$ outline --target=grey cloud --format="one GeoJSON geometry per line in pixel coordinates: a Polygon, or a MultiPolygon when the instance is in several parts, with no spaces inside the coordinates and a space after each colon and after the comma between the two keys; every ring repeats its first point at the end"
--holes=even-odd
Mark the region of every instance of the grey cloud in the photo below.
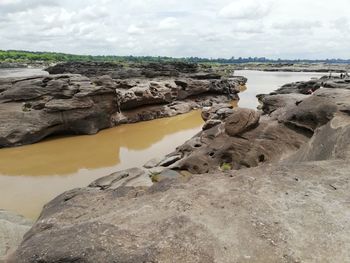
{"type": "Polygon", "coordinates": [[[5,14],[19,12],[25,11],[30,9],[34,9],[38,7],[47,6],[58,6],[60,2],[61,1],[49,0],[6,0],[2,2],[0,2],[0,14],[4,15],[5,14]]]}
{"type": "Polygon", "coordinates": [[[350,31],[350,20],[346,17],[341,17],[336,19],[331,23],[331,25],[332,27],[337,30],[341,33],[347,32],[348,34],[350,31]]]}
{"type": "Polygon", "coordinates": [[[225,18],[236,19],[243,19],[254,20],[265,17],[266,16],[270,13],[271,9],[271,5],[269,1],[265,1],[243,0],[236,0],[222,8],[219,13],[220,16],[225,18]]]}
{"type": "Polygon", "coordinates": [[[322,23],[320,21],[316,21],[298,20],[290,20],[288,21],[282,22],[278,22],[273,25],[273,26],[275,29],[288,30],[297,30],[310,29],[320,27],[322,26],[322,23]]]}

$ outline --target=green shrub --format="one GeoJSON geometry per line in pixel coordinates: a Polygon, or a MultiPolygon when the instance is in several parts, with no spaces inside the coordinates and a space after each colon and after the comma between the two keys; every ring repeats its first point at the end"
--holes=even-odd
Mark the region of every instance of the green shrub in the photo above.
{"type": "Polygon", "coordinates": [[[222,163],[220,167],[221,170],[223,171],[227,171],[232,170],[232,165],[229,163],[222,163]]]}

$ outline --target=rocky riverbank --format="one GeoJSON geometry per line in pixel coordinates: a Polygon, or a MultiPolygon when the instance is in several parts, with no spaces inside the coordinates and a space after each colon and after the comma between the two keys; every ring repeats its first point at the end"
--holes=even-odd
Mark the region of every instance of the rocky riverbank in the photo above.
{"type": "Polygon", "coordinates": [[[227,103],[204,109],[202,117],[206,121],[203,131],[170,154],[159,160],[152,160],[142,168],[136,168],[116,173],[93,182],[89,187],[72,190],[61,195],[46,205],[38,221],[26,235],[18,250],[12,256],[12,262],[206,262],[343,262],[350,260],[349,194],[350,124],[350,81],[346,79],[322,80],[289,85],[276,92],[259,96],[263,112],[231,107],[227,103]],[[291,87],[288,93],[286,87],[291,87]]]}
{"type": "Polygon", "coordinates": [[[94,134],[103,129],[112,127],[122,124],[172,116],[188,112],[194,109],[215,104],[224,101],[239,100],[238,96],[241,86],[245,84],[246,79],[242,77],[224,77],[216,73],[200,72],[197,65],[193,64],[179,63],[161,64],[155,63],[140,67],[126,68],[110,63],[70,63],[62,65],[60,64],[48,69],[51,74],[47,76],[41,76],[21,78],[0,78],[0,119],[3,124],[0,128],[0,147],[7,147],[35,143],[51,135],[64,134],[94,134]]]}

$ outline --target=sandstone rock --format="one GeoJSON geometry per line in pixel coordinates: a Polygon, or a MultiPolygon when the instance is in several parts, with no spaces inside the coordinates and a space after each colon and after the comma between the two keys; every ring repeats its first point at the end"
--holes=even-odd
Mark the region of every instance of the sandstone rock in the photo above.
{"type": "Polygon", "coordinates": [[[215,119],[211,119],[207,121],[205,121],[207,122],[203,125],[202,130],[207,130],[212,128],[223,123],[221,122],[223,121],[215,119]]]}
{"type": "Polygon", "coordinates": [[[171,77],[176,77],[183,73],[196,73],[198,69],[198,64],[180,62],[162,63],[154,63],[138,64],[134,64],[132,68],[124,68],[121,64],[104,62],[68,62],[66,63],[61,63],[54,66],[46,69],[50,74],[80,74],[85,76],[92,77],[107,75],[111,76],[114,79],[139,78],[140,77],[153,78],[162,76],[171,77]]]}
{"type": "Polygon", "coordinates": [[[175,155],[167,157],[165,159],[161,161],[161,162],[157,165],[166,167],[170,165],[171,165],[182,158],[182,156],[180,155],[175,155]]]}
{"type": "Polygon", "coordinates": [[[128,76],[123,80],[114,78],[112,73],[114,69],[123,70],[125,69],[113,63],[70,63],[56,66],[49,70],[54,73],[70,72],[75,73],[81,73],[87,75],[67,74],[29,77],[25,78],[8,78],[0,79],[0,119],[2,124],[0,128],[0,147],[7,147],[33,143],[55,134],[93,134],[103,129],[126,123],[131,123],[182,114],[205,105],[212,105],[219,102],[228,101],[238,97],[238,79],[218,79],[216,75],[206,75],[206,78],[193,79],[189,76],[197,71],[197,65],[183,63],[142,65],[137,68],[142,74],[137,78],[133,75],[128,76]],[[146,78],[149,74],[142,75],[146,68],[158,72],[152,75],[152,79],[146,78]],[[176,71],[179,78],[169,75],[169,71],[176,71]]]}
{"type": "Polygon", "coordinates": [[[318,89],[322,86],[322,82],[319,80],[310,80],[312,81],[307,81],[292,83],[284,85],[279,89],[278,89],[271,94],[288,94],[293,93],[310,94],[318,89]]]}
{"type": "Polygon", "coordinates": [[[238,108],[234,110],[234,112],[226,119],[225,124],[225,129],[226,133],[230,136],[235,136],[240,134],[250,129],[255,127],[258,123],[260,118],[260,114],[254,110],[241,108],[238,108]]]}
{"type": "Polygon", "coordinates": [[[19,145],[37,142],[49,135],[58,133],[79,134],[92,134],[101,129],[111,127],[110,114],[116,111],[115,94],[115,90],[108,90],[98,89],[84,78],[76,75],[59,75],[39,78],[35,78],[35,81],[24,79],[6,79],[1,81],[10,84],[10,87],[0,94],[0,119],[2,123],[0,130],[0,147],[19,145]],[[68,93],[63,92],[69,90],[75,92],[69,93],[72,97],[67,99],[68,93]],[[57,83],[57,80],[66,84],[52,84],[51,82],[57,83]],[[21,89],[18,87],[26,87],[21,89]]]}
{"type": "Polygon", "coordinates": [[[150,160],[143,166],[143,167],[148,169],[156,167],[163,159],[164,158],[154,158],[150,160]]]}
{"type": "Polygon", "coordinates": [[[294,107],[308,97],[308,95],[298,94],[293,94],[295,93],[291,94],[286,94],[280,95],[282,94],[274,95],[259,95],[257,96],[259,100],[262,105],[261,110],[266,114],[270,114],[274,112],[278,109],[286,109],[292,107],[294,107]]]}
{"type": "Polygon", "coordinates": [[[129,185],[130,186],[149,186],[151,182],[150,181],[145,171],[139,168],[133,168],[123,171],[116,172],[108,176],[100,178],[93,182],[88,186],[92,187],[99,188],[103,190],[108,189],[115,189],[121,186],[129,185]],[[132,183],[128,183],[131,182],[132,180],[132,183]]]}
{"type": "Polygon", "coordinates": [[[22,240],[24,234],[31,228],[32,222],[31,222],[23,217],[10,212],[4,210],[0,210],[0,262],[4,262],[3,261],[7,255],[15,250],[22,240]]]}
{"type": "Polygon", "coordinates": [[[187,171],[176,171],[168,169],[165,169],[158,173],[154,173],[150,175],[151,180],[155,183],[159,183],[165,180],[178,181],[183,181],[181,182],[187,181],[191,178],[192,174],[187,171]]]}
{"type": "Polygon", "coordinates": [[[26,236],[13,258],[13,262],[124,262],[237,262],[249,260],[251,262],[341,262],[349,257],[349,245],[348,238],[350,233],[346,202],[339,202],[340,198],[348,195],[348,164],[340,161],[324,161],[286,165],[266,166],[238,171],[230,177],[222,174],[213,174],[209,176],[193,176],[188,183],[176,183],[171,180],[163,180],[147,190],[123,187],[118,189],[101,191],[91,188],[74,190],[58,197],[46,206],[41,218],[26,236]],[[336,191],[330,185],[338,186],[336,191]]]}
{"type": "Polygon", "coordinates": [[[202,113],[201,115],[203,120],[206,121],[211,120],[209,119],[214,119],[218,120],[219,119],[223,120],[224,119],[233,113],[233,106],[229,104],[225,103],[220,103],[210,107],[206,107],[202,109],[202,113]]]}
{"type": "MultiPolygon", "coordinates": [[[[343,98],[339,97],[337,101],[334,97],[336,94],[332,90],[326,89],[321,89],[312,96],[304,100],[295,107],[289,110],[283,115],[279,119],[281,122],[298,127],[302,129],[311,131],[312,132],[317,128],[324,125],[332,119],[337,111],[339,110],[339,106],[337,105],[343,98]]],[[[344,97],[350,98],[349,94],[345,94],[341,93],[344,97]]]]}

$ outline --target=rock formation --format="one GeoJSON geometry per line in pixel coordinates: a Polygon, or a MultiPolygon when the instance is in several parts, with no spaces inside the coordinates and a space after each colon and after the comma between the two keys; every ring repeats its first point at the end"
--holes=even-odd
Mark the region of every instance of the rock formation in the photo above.
{"type": "Polygon", "coordinates": [[[196,65],[190,64],[153,64],[148,67],[144,66],[137,77],[126,72],[124,80],[118,74],[115,78],[113,69],[118,71],[120,67],[110,63],[103,63],[99,65],[95,63],[84,65],[74,63],[55,66],[50,72],[59,73],[65,68],[67,72],[86,74],[87,76],[76,74],[62,74],[23,78],[0,78],[0,119],[2,124],[0,128],[0,147],[6,147],[34,143],[48,136],[56,134],[93,134],[102,129],[109,128],[121,124],[172,116],[188,112],[193,109],[214,104],[223,101],[238,99],[239,86],[247,81],[243,78],[224,78],[214,73],[201,73],[196,71],[196,65]]]}
{"type": "Polygon", "coordinates": [[[11,212],[0,209],[0,262],[4,261],[7,254],[9,254],[15,250],[20,243],[22,239],[24,234],[29,230],[32,224],[33,223],[21,216],[15,214],[11,212]]]}
{"type": "Polygon", "coordinates": [[[119,172],[95,181],[88,187],[69,191],[59,196],[46,205],[40,217],[11,258],[12,262],[199,262],[347,262],[350,258],[349,192],[350,128],[350,89],[342,83],[331,88],[322,88],[309,95],[292,94],[282,95],[264,95],[263,102],[273,104],[263,106],[264,111],[261,115],[249,109],[236,109],[224,104],[204,109],[203,118],[207,121],[204,130],[162,160],[153,160],[145,165],[149,170],[138,168],[119,172]]]}

